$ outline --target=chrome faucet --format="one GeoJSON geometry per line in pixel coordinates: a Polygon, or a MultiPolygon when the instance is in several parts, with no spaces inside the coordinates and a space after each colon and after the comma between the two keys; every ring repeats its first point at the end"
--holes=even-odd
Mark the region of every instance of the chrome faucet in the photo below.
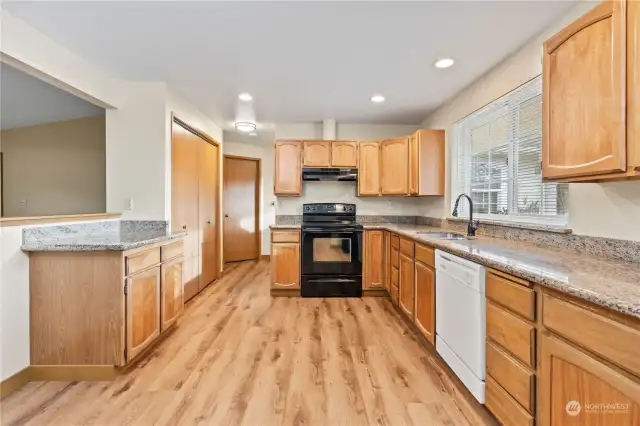
{"type": "Polygon", "coordinates": [[[475,237],[479,225],[478,221],[473,222],[473,203],[471,197],[464,193],[460,194],[456,200],[453,212],[452,213],[453,217],[458,217],[458,206],[459,202],[462,197],[466,197],[468,199],[470,212],[469,217],[469,222],[467,230],[467,237],[475,237]]]}

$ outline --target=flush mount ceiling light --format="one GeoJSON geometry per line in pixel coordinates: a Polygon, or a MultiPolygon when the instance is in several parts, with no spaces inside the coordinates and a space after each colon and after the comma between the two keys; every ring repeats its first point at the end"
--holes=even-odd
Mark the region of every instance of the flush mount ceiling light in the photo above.
{"type": "Polygon", "coordinates": [[[238,97],[241,101],[243,101],[247,102],[252,100],[253,99],[251,94],[244,92],[245,93],[240,93],[238,97]]]}
{"type": "Polygon", "coordinates": [[[257,127],[255,123],[247,122],[237,122],[234,124],[236,129],[241,132],[247,133],[255,131],[257,127]]]}
{"type": "Polygon", "coordinates": [[[384,96],[379,94],[376,94],[371,97],[371,101],[375,103],[381,103],[385,101],[385,97],[384,96]]]}
{"type": "Polygon", "coordinates": [[[440,69],[447,68],[453,65],[454,64],[454,60],[450,58],[442,58],[435,62],[435,67],[440,69]]]}

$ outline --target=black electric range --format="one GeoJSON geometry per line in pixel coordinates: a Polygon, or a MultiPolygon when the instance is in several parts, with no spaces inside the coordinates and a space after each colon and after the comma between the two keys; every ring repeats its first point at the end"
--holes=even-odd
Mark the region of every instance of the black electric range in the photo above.
{"type": "Polygon", "coordinates": [[[301,289],[301,297],[362,297],[362,285],[363,227],[356,222],[356,206],[352,204],[323,204],[304,204],[303,209],[301,261],[302,276],[301,289]]]}

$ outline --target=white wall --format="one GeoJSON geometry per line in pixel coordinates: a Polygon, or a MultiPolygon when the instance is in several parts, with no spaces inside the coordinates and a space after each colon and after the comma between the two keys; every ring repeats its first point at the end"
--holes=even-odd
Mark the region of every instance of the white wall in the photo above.
{"type": "MultiPolygon", "coordinates": [[[[453,125],[460,119],[541,73],[542,43],[551,36],[593,7],[594,3],[582,2],[544,31],[434,112],[423,122],[422,127],[429,128],[442,128],[447,130],[447,164],[451,165],[453,125]]],[[[601,184],[571,184],[569,191],[569,226],[577,234],[636,240],[640,240],[640,229],[637,225],[640,214],[640,182],[617,182],[601,184]]],[[[425,199],[423,213],[428,216],[445,217],[450,216],[450,173],[447,173],[446,197],[425,199]]]]}
{"type": "Polygon", "coordinates": [[[340,140],[357,140],[361,141],[386,139],[404,135],[408,135],[414,132],[421,127],[417,125],[399,125],[377,124],[362,124],[338,123],[337,125],[336,138],[340,140]]]}
{"type": "Polygon", "coordinates": [[[226,140],[223,146],[224,154],[235,155],[262,159],[261,164],[262,170],[260,191],[261,207],[261,219],[260,223],[261,235],[261,254],[265,255],[270,254],[270,231],[269,227],[275,223],[275,204],[277,199],[273,193],[274,165],[274,147],[272,143],[266,145],[260,144],[252,144],[233,142],[226,140]]]}

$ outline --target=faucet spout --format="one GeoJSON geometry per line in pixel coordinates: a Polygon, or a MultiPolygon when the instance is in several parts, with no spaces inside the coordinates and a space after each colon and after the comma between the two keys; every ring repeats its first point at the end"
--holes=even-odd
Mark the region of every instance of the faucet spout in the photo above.
{"type": "Polygon", "coordinates": [[[477,221],[473,222],[473,202],[470,196],[466,194],[462,193],[457,197],[452,214],[454,217],[458,217],[458,206],[461,198],[464,197],[468,200],[469,204],[469,222],[467,232],[467,237],[475,237],[479,224],[477,221]]]}

